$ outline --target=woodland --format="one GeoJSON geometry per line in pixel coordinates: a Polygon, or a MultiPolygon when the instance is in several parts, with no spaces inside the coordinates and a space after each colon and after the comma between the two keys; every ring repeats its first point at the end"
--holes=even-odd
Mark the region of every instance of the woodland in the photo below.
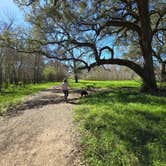
{"type": "Polygon", "coordinates": [[[141,91],[157,91],[157,81],[166,81],[166,55],[165,53],[166,47],[165,43],[166,39],[166,4],[164,0],[154,1],[156,0],[116,0],[105,0],[101,1],[95,0],[47,0],[43,1],[37,0],[14,0],[15,4],[24,12],[27,26],[15,26],[12,16],[1,22],[0,31],[0,88],[9,84],[16,84],[36,83],[47,80],[53,81],[52,75],[56,75],[57,80],[62,80],[65,76],[65,71],[72,73],[77,83],[79,75],[83,69],[89,71],[97,66],[101,66],[106,69],[110,65],[116,65],[125,66],[130,69],[140,77],[142,81],[141,91]]]}

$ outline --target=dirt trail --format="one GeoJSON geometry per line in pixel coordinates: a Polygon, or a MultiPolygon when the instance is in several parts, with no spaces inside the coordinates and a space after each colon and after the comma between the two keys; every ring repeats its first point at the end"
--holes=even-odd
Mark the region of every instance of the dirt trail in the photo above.
{"type": "Polygon", "coordinates": [[[72,116],[72,110],[77,103],[75,103],[77,98],[78,98],[78,94],[74,93],[70,94],[69,99],[69,103],[64,103],[62,94],[58,87],[55,87],[41,92],[33,96],[29,97],[29,99],[22,105],[14,109],[18,111],[14,115],[13,111],[9,116],[5,117],[1,117],[0,122],[0,166],[78,166],[83,165],[80,163],[79,140],[79,136],[75,129],[75,128],[72,116]]]}

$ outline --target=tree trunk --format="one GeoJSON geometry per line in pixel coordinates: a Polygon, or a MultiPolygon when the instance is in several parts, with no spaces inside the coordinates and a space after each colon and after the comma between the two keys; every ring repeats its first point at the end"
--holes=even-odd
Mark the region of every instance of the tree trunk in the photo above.
{"type": "Polygon", "coordinates": [[[161,82],[166,82],[166,63],[162,63],[161,66],[161,82]]]}
{"type": "Polygon", "coordinates": [[[0,65],[0,94],[2,90],[2,67],[0,65]]]}
{"type": "Polygon", "coordinates": [[[73,67],[74,73],[75,84],[76,83],[78,83],[78,75],[77,71],[78,73],[77,68],[76,61],[73,61],[73,65],[74,69],[73,67]]]}
{"type": "Polygon", "coordinates": [[[36,70],[37,75],[35,76],[37,76],[36,80],[38,84],[40,81],[40,64],[41,56],[39,54],[37,57],[37,70],[36,68],[37,72],[36,70]]]}
{"type": "Polygon", "coordinates": [[[137,2],[140,18],[141,27],[141,31],[139,35],[141,49],[144,60],[144,73],[143,82],[142,91],[155,91],[157,90],[157,86],[155,76],[153,64],[152,53],[152,49],[151,45],[152,41],[152,33],[150,21],[149,14],[149,5],[148,7],[149,1],[147,0],[137,0],[137,2]]]}
{"type": "Polygon", "coordinates": [[[18,81],[17,74],[14,68],[13,73],[13,77],[15,85],[18,85],[18,81]]]}
{"type": "MultiPolygon", "coordinates": [[[[152,79],[150,74],[148,73],[150,72],[145,71],[145,68],[143,68],[139,65],[135,63],[132,61],[124,59],[100,59],[99,63],[94,63],[90,65],[90,68],[92,68],[98,65],[110,64],[114,64],[128,67],[132,70],[136,72],[142,79],[144,84],[143,85],[141,89],[141,91],[155,91],[157,88],[158,87],[153,85],[153,82],[151,82],[152,79]]],[[[79,68],[80,70],[85,68],[79,68]]],[[[147,69],[148,71],[150,70],[148,69],[147,69]]],[[[156,81],[155,84],[156,85],[156,81]]]]}
{"type": "Polygon", "coordinates": [[[37,55],[35,55],[34,64],[34,70],[33,77],[34,75],[33,82],[35,85],[37,82],[36,78],[37,80],[37,55]]]}
{"type": "Polygon", "coordinates": [[[76,83],[78,83],[78,78],[77,73],[74,73],[75,84],[76,83]]]}

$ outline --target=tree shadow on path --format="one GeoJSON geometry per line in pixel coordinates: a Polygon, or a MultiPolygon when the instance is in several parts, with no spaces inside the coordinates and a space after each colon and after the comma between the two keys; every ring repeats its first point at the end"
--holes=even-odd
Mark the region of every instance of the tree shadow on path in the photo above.
{"type": "MultiPolygon", "coordinates": [[[[54,87],[55,88],[51,89],[44,90],[34,96],[28,100],[22,103],[12,107],[8,109],[7,113],[4,115],[11,116],[15,116],[19,115],[23,113],[23,111],[31,109],[38,109],[43,107],[47,105],[65,103],[63,95],[62,90],[54,87]]],[[[74,104],[74,105],[78,104],[79,95],[74,91],[76,90],[71,90],[69,94],[68,104],[74,104]]]]}

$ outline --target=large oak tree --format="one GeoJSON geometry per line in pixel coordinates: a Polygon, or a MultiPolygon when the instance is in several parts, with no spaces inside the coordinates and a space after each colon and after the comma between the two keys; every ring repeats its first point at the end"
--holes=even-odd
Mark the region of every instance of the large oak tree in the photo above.
{"type": "Polygon", "coordinates": [[[47,0],[43,1],[35,0],[27,1],[29,0],[14,0],[17,4],[28,8],[27,13],[27,20],[33,25],[37,26],[43,34],[44,37],[40,41],[32,38],[32,43],[36,42],[41,44],[42,46],[41,52],[49,57],[57,58],[59,60],[74,60],[72,58],[67,56],[66,52],[70,49],[75,49],[80,48],[84,51],[86,51],[86,55],[81,59],[73,58],[77,60],[82,63],[81,68],[87,68],[89,69],[97,65],[112,64],[123,65],[128,67],[133,70],[142,78],[143,82],[142,90],[146,91],[151,90],[156,90],[157,88],[153,64],[153,52],[152,45],[154,37],[157,33],[166,31],[164,19],[165,20],[166,15],[166,3],[162,0],[157,1],[151,0],[102,0],[104,1],[96,0],[47,0]],[[136,41],[141,51],[141,55],[137,55],[143,59],[143,66],[134,61],[125,59],[121,56],[114,57],[113,45],[118,41],[125,47],[135,41],[136,41]]]}

